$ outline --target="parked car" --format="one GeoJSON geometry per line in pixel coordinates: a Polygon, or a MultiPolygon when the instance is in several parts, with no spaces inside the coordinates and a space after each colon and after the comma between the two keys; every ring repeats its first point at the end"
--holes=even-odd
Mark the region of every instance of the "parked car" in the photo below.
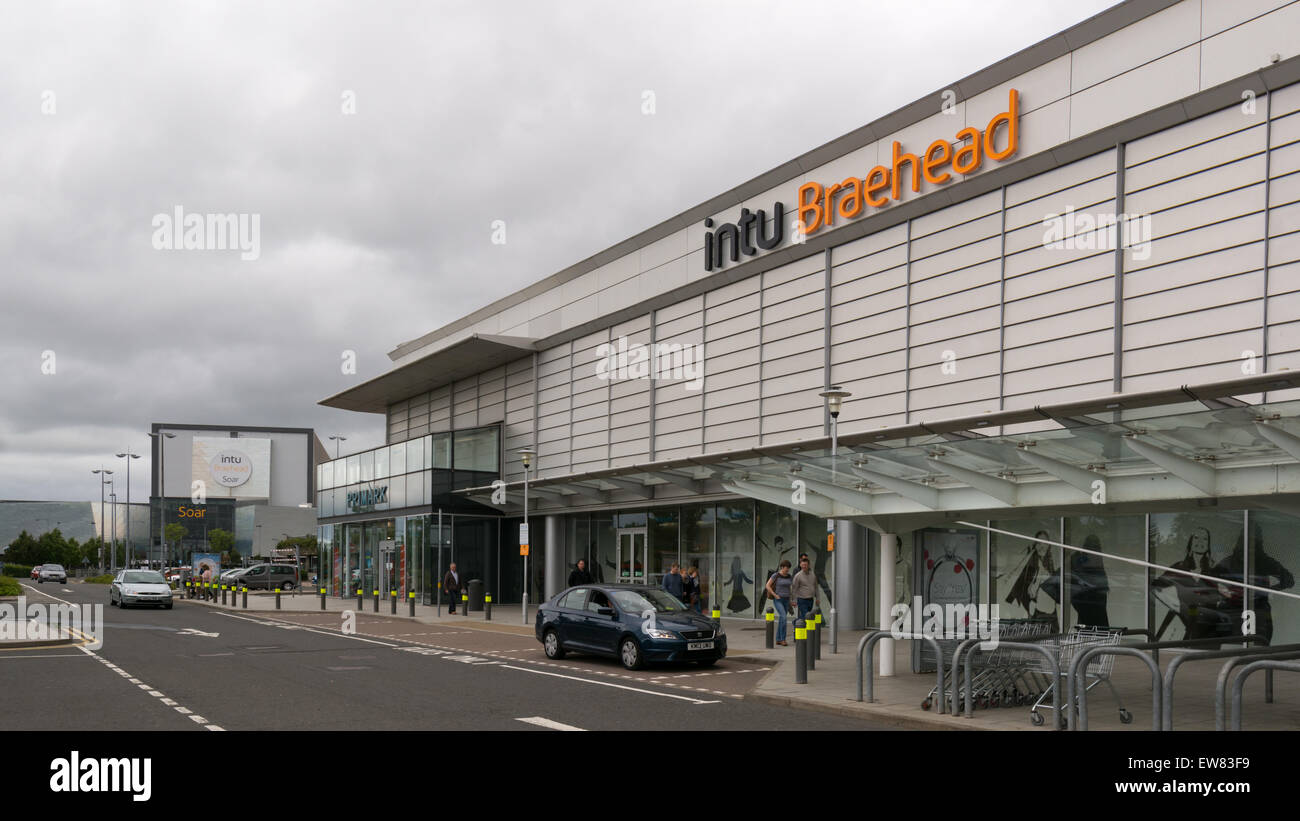
{"type": "Polygon", "coordinates": [[[240,577],[247,572],[249,568],[235,568],[221,572],[219,577],[218,584],[230,584],[234,583],[236,579],[240,577]]]}
{"type": "Polygon", "coordinates": [[[271,589],[292,590],[298,583],[298,572],[297,567],[290,565],[263,563],[250,566],[237,578],[239,583],[251,589],[271,589]]]}
{"type": "Polygon", "coordinates": [[[47,564],[40,566],[37,580],[39,584],[48,581],[57,582],[67,584],[67,578],[66,570],[61,565],[55,564],[47,564]]]}
{"type": "Polygon", "coordinates": [[[703,666],[711,666],[726,655],[726,637],[722,627],[708,618],[689,609],[673,596],[658,588],[636,585],[594,585],[570,588],[539,606],[534,630],[548,658],[559,659],[574,651],[618,658],[627,669],[639,669],[649,662],[695,662],[703,666]]]}
{"type": "Polygon", "coordinates": [[[154,605],[172,609],[173,605],[172,591],[162,574],[158,571],[127,569],[119,572],[112,582],[109,590],[110,606],[117,605],[124,608],[130,605],[154,605]]]}

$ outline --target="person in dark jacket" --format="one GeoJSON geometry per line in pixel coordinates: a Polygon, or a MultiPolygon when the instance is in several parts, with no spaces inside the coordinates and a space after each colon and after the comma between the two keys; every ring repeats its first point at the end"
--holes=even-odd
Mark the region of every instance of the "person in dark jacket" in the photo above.
{"type": "Polygon", "coordinates": [[[455,614],[456,610],[456,603],[460,598],[462,585],[455,563],[451,563],[443,581],[443,592],[449,597],[450,603],[450,614],[455,614]]]}
{"type": "Polygon", "coordinates": [[[571,587],[593,583],[593,577],[586,569],[586,565],[585,560],[581,559],[577,563],[575,568],[570,574],[568,580],[568,586],[571,587]]]}
{"type": "Polygon", "coordinates": [[[673,563],[670,568],[670,572],[663,577],[662,586],[665,591],[672,595],[680,601],[682,601],[683,591],[683,581],[682,577],[679,573],[679,564],[673,563]]]}

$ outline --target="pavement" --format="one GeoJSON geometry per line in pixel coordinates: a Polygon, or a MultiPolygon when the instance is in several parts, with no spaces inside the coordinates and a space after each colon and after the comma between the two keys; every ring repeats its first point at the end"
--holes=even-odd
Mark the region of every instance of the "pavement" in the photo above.
{"type": "MultiPolygon", "coordinates": [[[[819,713],[895,729],[1051,731],[1050,706],[1041,709],[1048,719],[1041,728],[1031,724],[1029,705],[976,709],[972,718],[940,714],[936,703],[922,708],[935,684],[934,673],[912,674],[910,641],[893,641],[896,676],[875,678],[874,702],[857,701],[857,648],[866,631],[840,631],[838,654],[832,654],[824,631],[821,657],[803,685],[794,683],[794,646],[766,649],[764,624],[748,620],[724,619],[729,651],[727,659],[711,670],[676,667],[626,671],[614,660],[572,655],[561,661],[546,660],[533,633],[534,608],[529,608],[526,619],[519,605],[496,606],[489,621],[483,612],[449,614],[446,609],[417,603],[412,619],[409,603],[399,604],[395,616],[390,602],[381,602],[376,614],[373,598],[367,597],[359,610],[354,599],[327,598],[322,612],[319,595],[282,593],[277,611],[274,593],[251,592],[247,608],[195,600],[184,605],[323,631],[347,630],[348,613],[357,638],[397,642],[439,653],[476,653],[487,659],[524,663],[557,676],[592,676],[627,686],[648,685],[700,699],[718,697],[819,713]]],[[[1123,722],[1113,693],[1103,684],[1089,696],[1090,728],[1113,730],[1152,728],[1150,671],[1135,658],[1116,658],[1111,681],[1133,719],[1130,725],[1123,722]]],[[[1178,676],[1176,730],[1214,729],[1213,694],[1219,663],[1185,663],[1178,676]]],[[[1275,704],[1263,703],[1263,675],[1252,676],[1246,687],[1245,729],[1300,729],[1300,690],[1286,673],[1277,675],[1275,704]]],[[[1162,666],[1173,656],[1170,650],[1161,656],[1162,666]]]]}

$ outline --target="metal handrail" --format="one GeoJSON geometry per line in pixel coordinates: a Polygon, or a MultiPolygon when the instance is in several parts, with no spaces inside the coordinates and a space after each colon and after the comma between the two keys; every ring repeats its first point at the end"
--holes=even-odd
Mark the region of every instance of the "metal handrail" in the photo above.
{"type": "MultiPolygon", "coordinates": [[[[1151,656],[1135,646],[1113,645],[1101,645],[1088,648],[1074,657],[1071,665],[1067,682],[1068,692],[1068,704],[1074,704],[1077,677],[1081,668],[1086,676],[1086,666],[1093,657],[1103,655],[1124,655],[1140,658],[1147,664],[1152,673],[1152,682],[1153,730],[1159,731],[1161,727],[1161,678],[1158,665],[1151,656]]],[[[1073,708],[1069,710],[1067,721],[1070,730],[1087,731],[1087,689],[1085,685],[1077,694],[1079,703],[1077,727],[1073,708]]]]}
{"type": "MultiPolygon", "coordinates": [[[[967,649],[974,643],[992,642],[992,639],[981,639],[977,637],[972,637],[960,643],[954,651],[951,672],[949,679],[953,684],[953,691],[951,712],[954,716],[961,712],[958,708],[958,694],[959,668],[961,659],[967,649]]],[[[1041,642],[1060,640],[1069,634],[1059,633],[1034,637],[1034,641],[1041,642]]],[[[969,704],[969,690],[971,677],[967,669],[961,694],[969,704]]],[[[998,640],[996,644],[1019,644],[1014,640],[998,640]]],[[[970,709],[965,709],[967,717],[972,717],[970,709]]],[[[990,647],[981,649],[994,649],[990,647]]]]}
{"type": "Polygon", "coordinates": [[[857,653],[857,701],[863,701],[864,679],[866,686],[866,702],[874,702],[874,668],[871,651],[878,642],[885,638],[904,640],[921,640],[928,641],[935,651],[937,662],[936,666],[937,684],[936,696],[939,706],[938,714],[944,714],[946,710],[946,702],[944,698],[944,666],[942,662],[942,652],[935,637],[911,633],[894,633],[890,631],[876,630],[864,636],[859,642],[857,653]]]}
{"type": "Polygon", "coordinates": [[[1241,731],[1243,690],[1245,681],[1252,673],[1259,669],[1274,670],[1280,670],[1300,673],[1300,663],[1269,659],[1254,661],[1244,666],[1233,685],[1232,702],[1232,731],[1241,731]]]}
{"type": "MultiPolygon", "coordinates": [[[[1038,652],[1048,659],[1053,671],[1053,705],[1054,727],[1060,728],[1061,706],[1059,682],[1060,678],[1059,657],[1044,645],[1035,641],[999,641],[997,647],[1011,646],[1028,648],[1038,652]]],[[[965,669],[964,690],[966,694],[965,705],[965,710],[967,717],[972,717],[973,713],[972,700],[969,696],[971,688],[971,663],[968,659],[965,669]]],[[[970,655],[983,650],[981,646],[971,651],[970,655]]],[[[1036,641],[1042,641],[1048,637],[1043,637],[1036,641]]]]}
{"type": "Polygon", "coordinates": [[[1188,661],[1209,660],[1275,653],[1293,649],[1300,649],[1300,645],[1283,645],[1275,647],[1267,647],[1267,640],[1260,636],[1251,635],[1243,638],[1247,641],[1262,642],[1265,646],[1237,648],[1226,650],[1177,655],[1171,660],[1164,674],[1163,689],[1163,703],[1162,730],[1173,731],[1174,679],[1181,666],[1188,661]]]}
{"type": "MultiPolygon", "coordinates": [[[[1216,731],[1223,731],[1225,727],[1225,720],[1227,689],[1227,683],[1234,668],[1247,660],[1242,656],[1229,657],[1222,667],[1216,683],[1215,700],[1216,731]]],[[[1271,652],[1255,654],[1251,657],[1252,661],[1263,660],[1284,660],[1300,658],[1300,652],[1293,649],[1282,649],[1293,647],[1289,645],[1270,648],[1271,652]]],[[[1272,689],[1269,685],[1266,689],[1266,701],[1271,702],[1272,698],[1272,689]]],[[[1271,675],[1272,667],[1267,671],[1271,675]]]]}

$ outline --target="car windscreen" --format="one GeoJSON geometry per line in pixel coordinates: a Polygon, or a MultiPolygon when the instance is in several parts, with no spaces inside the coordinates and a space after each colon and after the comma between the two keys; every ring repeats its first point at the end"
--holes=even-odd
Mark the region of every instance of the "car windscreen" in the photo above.
{"type": "Polygon", "coordinates": [[[166,584],[165,580],[160,573],[152,571],[131,571],[124,574],[123,583],[148,584],[166,584]]]}
{"type": "Polygon", "coordinates": [[[614,591],[610,594],[617,605],[623,612],[642,613],[649,609],[657,613],[669,613],[684,612],[687,608],[676,598],[664,591],[652,589],[643,591],[620,590],[614,591]]]}
{"type": "Polygon", "coordinates": [[[54,572],[63,572],[64,568],[60,565],[52,564],[48,564],[41,567],[42,571],[43,570],[54,572]]]}

